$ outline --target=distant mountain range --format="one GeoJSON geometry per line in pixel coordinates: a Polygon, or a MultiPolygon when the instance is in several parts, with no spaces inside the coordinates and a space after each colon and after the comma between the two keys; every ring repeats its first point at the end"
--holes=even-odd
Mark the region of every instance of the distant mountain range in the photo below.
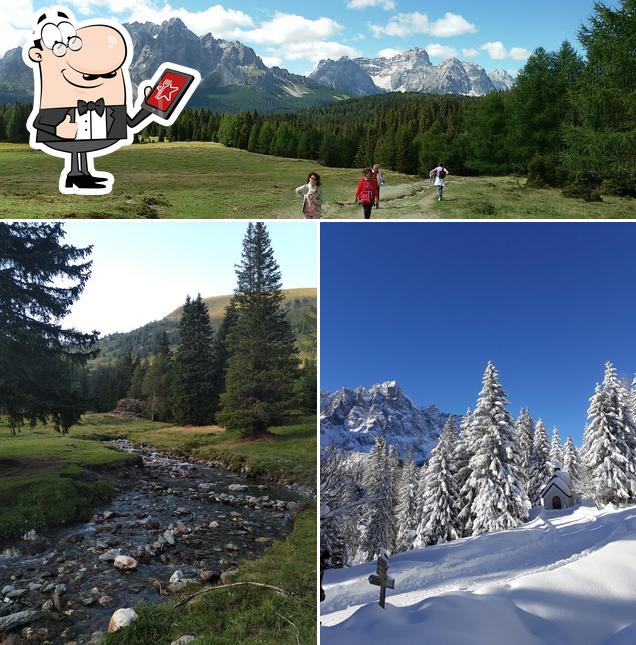
{"type": "MultiPolygon", "coordinates": [[[[192,106],[204,107],[220,112],[246,110],[265,112],[292,110],[328,103],[355,96],[362,96],[388,91],[413,91],[439,94],[448,93],[480,96],[496,90],[509,88],[514,81],[506,72],[496,71],[488,75],[482,67],[452,58],[438,66],[432,65],[425,49],[413,49],[390,58],[322,60],[308,78],[277,67],[268,68],[252,49],[239,42],[216,39],[210,33],[199,37],[187,28],[179,18],[173,18],[158,25],[150,22],[125,24],[135,47],[130,77],[135,85],[151,77],[161,63],[168,61],[196,68],[201,72],[202,82],[191,101],[192,106]]],[[[0,61],[0,103],[19,101],[32,102],[32,71],[24,64],[20,48],[8,51],[0,61]]]]}
{"type": "Polygon", "coordinates": [[[345,57],[335,61],[330,59],[320,61],[315,70],[310,74],[310,78],[336,90],[356,96],[361,96],[388,91],[415,92],[438,94],[459,94],[473,96],[482,96],[495,91],[510,89],[514,83],[512,76],[505,71],[497,70],[487,74],[484,68],[474,63],[463,62],[453,57],[436,66],[432,64],[426,49],[414,48],[389,58],[362,58],[352,59],[345,57]]]}
{"type": "Polygon", "coordinates": [[[333,393],[321,392],[321,419],[320,431],[322,447],[331,445],[347,450],[363,453],[369,452],[377,437],[382,435],[388,443],[395,447],[402,459],[411,451],[415,460],[419,462],[425,461],[435,445],[450,414],[439,411],[436,406],[419,407],[407,396],[395,381],[388,381],[368,388],[360,387],[353,389],[344,388],[333,393]]]}
{"type": "MultiPolygon", "coordinates": [[[[107,363],[120,357],[129,352],[138,357],[145,358],[151,355],[156,349],[161,332],[166,331],[171,345],[176,345],[179,340],[178,322],[183,308],[179,307],[161,320],[151,322],[130,332],[109,334],[98,340],[100,353],[95,363],[107,363]]],[[[316,359],[316,317],[317,303],[316,288],[284,290],[285,298],[284,305],[296,337],[296,342],[303,357],[316,359]]],[[[205,298],[204,302],[208,309],[213,330],[216,331],[222,322],[226,308],[230,301],[232,295],[224,295],[205,298]]]]}

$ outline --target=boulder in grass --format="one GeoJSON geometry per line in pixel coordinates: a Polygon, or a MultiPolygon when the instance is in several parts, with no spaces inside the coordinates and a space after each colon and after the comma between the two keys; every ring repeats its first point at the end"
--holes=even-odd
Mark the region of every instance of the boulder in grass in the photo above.
{"type": "Polygon", "coordinates": [[[139,618],[134,609],[130,608],[120,608],[114,612],[109,622],[108,629],[108,633],[112,633],[117,631],[130,625],[133,621],[139,618]]]}

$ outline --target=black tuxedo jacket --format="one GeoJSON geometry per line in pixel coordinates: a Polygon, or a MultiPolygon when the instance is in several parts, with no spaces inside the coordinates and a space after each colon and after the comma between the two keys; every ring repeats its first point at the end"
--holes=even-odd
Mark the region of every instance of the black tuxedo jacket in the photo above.
{"type": "MultiPolygon", "coordinates": [[[[71,122],[75,122],[76,107],[64,107],[62,108],[47,108],[41,109],[34,120],[33,125],[37,131],[36,141],[45,143],[49,142],[70,141],[72,140],[60,138],[56,134],[56,127],[70,114],[71,122]]],[[[142,109],[132,119],[127,113],[127,107],[123,105],[105,106],[106,118],[107,138],[115,140],[125,139],[128,134],[128,128],[136,126],[151,115],[142,109]]]]}

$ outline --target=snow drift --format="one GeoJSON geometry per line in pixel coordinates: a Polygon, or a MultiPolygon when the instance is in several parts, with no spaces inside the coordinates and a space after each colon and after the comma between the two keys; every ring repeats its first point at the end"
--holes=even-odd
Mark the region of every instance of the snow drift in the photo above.
{"type": "Polygon", "coordinates": [[[368,584],[367,577],[375,570],[375,563],[325,572],[326,600],[322,603],[321,640],[325,645],[429,642],[438,645],[540,645],[633,645],[636,641],[636,506],[598,511],[592,506],[579,506],[561,511],[542,511],[533,520],[519,528],[459,540],[442,545],[400,554],[391,559],[389,574],[396,579],[396,590],[387,594],[387,610],[379,609],[377,589],[368,584]]]}

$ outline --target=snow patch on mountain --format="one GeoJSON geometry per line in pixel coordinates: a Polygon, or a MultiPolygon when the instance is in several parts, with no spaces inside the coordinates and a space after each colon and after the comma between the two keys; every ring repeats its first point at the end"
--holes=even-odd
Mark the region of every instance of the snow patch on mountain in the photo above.
{"type": "Polygon", "coordinates": [[[415,461],[420,462],[426,460],[437,441],[445,423],[450,415],[441,411],[435,406],[423,408],[418,406],[405,394],[396,381],[388,381],[368,388],[360,387],[353,389],[344,388],[333,393],[321,392],[321,447],[333,445],[339,448],[359,452],[368,452],[378,436],[382,435],[388,443],[395,447],[400,457],[404,458],[411,449],[415,461]]]}

